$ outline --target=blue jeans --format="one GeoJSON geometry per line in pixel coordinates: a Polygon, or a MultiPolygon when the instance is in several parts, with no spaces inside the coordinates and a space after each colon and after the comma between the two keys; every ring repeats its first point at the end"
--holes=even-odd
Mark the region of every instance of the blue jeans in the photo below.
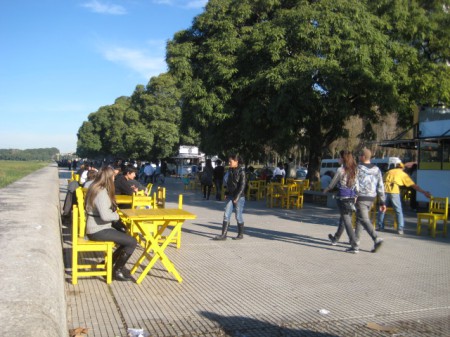
{"type": "MultiPolygon", "coordinates": [[[[388,207],[392,206],[396,215],[396,217],[398,225],[398,230],[403,230],[404,226],[404,219],[402,209],[401,197],[400,194],[388,193],[386,193],[386,206],[388,207]]],[[[381,229],[385,228],[384,227],[384,221],[385,213],[379,212],[378,211],[377,222],[377,227],[381,229]]]]}
{"type": "Polygon", "coordinates": [[[243,213],[245,202],[245,197],[241,197],[237,200],[239,201],[234,205],[232,200],[228,201],[225,208],[223,221],[229,223],[233,210],[235,211],[236,219],[238,224],[243,224],[244,222],[243,217],[243,213]]]}

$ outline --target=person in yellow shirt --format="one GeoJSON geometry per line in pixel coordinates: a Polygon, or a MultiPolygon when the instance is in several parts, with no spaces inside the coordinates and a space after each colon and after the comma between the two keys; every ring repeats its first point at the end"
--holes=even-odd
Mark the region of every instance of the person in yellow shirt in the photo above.
{"type": "MultiPolygon", "coordinates": [[[[430,193],[424,190],[413,181],[408,174],[404,172],[404,165],[400,162],[395,168],[388,171],[385,176],[384,187],[386,195],[386,207],[392,206],[396,215],[398,226],[398,234],[403,235],[404,231],[404,220],[400,192],[400,187],[410,187],[424,194],[428,198],[430,198],[430,193]]],[[[384,231],[384,219],[385,213],[380,211],[377,217],[377,231],[384,231]]]]}

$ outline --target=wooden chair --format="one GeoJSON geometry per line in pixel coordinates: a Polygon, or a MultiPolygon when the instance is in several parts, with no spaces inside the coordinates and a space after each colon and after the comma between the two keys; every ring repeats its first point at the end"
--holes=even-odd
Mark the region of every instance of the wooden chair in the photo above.
{"type": "MultiPolygon", "coordinates": [[[[75,192],[76,196],[79,213],[78,214],[80,224],[84,223],[85,225],[86,221],[85,210],[84,206],[85,202],[85,195],[86,193],[84,188],[80,187],[78,187],[75,192]]],[[[79,236],[84,238],[85,236],[85,227],[87,226],[83,225],[85,226],[80,226],[79,235],[79,236]]]]}
{"type": "Polygon", "coordinates": [[[155,203],[156,202],[154,198],[150,196],[141,195],[133,194],[132,197],[132,203],[131,207],[132,209],[139,208],[156,208],[155,203]]]}
{"type": "Polygon", "coordinates": [[[72,217],[73,221],[72,226],[72,284],[77,284],[79,277],[101,276],[105,276],[107,284],[112,283],[112,269],[113,265],[112,256],[112,251],[115,243],[111,241],[88,241],[80,234],[85,232],[86,223],[85,218],[80,216],[80,214],[84,214],[84,210],[79,210],[78,206],[74,204],[72,217]],[[81,264],[79,253],[83,252],[100,252],[104,253],[104,264],[99,264],[94,263],[88,264],[81,264]]]}
{"type": "Polygon", "coordinates": [[[154,197],[156,201],[155,204],[155,208],[165,208],[166,196],[166,188],[164,187],[158,187],[156,194],[156,198],[154,193],[154,197]]]}
{"type": "Polygon", "coordinates": [[[258,194],[259,192],[259,198],[260,200],[265,198],[266,196],[267,188],[267,184],[266,180],[259,180],[259,189],[258,194]]]}
{"type": "Polygon", "coordinates": [[[436,237],[436,233],[442,233],[445,238],[447,235],[448,207],[448,197],[431,197],[429,204],[429,209],[427,213],[417,213],[417,235],[421,235],[422,220],[427,220],[428,231],[434,239],[436,237]],[[438,221],[442,221],[443,225],[442,231],[437,231],[436,227],[438,221]]]}
{"type": "Polygon", "coordinates": [[[287,190],[287,209],[290,206],[294,207],[294,206],[298,209],[303,207],[303,189],[293,182],[292,184],[290,184],[287,190]]]}
{"type": "Polygon", "coordinates": [[[251,200],[252,196],[255,200],[259,200],[260,193],[259,192],[259,181],[253,180],[254,181],[250,181],[249,180],[247,189],[246,198],[247,200],[251,200]]]}
{"type": "Polygon", "coordinates": [[[273,183],[268,184],[266,200],[267,202],[267,206],[271,208],[275,206],[281,206],[282,204],[282,200],[284,193],[281,183],[271,182],[273,183]]]}

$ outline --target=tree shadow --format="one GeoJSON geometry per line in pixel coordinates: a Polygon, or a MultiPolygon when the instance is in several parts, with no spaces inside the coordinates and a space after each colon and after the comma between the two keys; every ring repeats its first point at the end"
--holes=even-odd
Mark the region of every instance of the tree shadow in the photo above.
{"type": "Polygon", "coordinates": [[[203,311],[199,314],[210,320],[217,323],[222,331],[226,333],[227,336],[234,337],[257,337],[261,336],[282,337],[298,337],[302,336],[321,337],[339,337],[337,335],[309,330],[295,327],[281,326],[251,318],[239,316],[224,316],[211,312],[203,311]]]}

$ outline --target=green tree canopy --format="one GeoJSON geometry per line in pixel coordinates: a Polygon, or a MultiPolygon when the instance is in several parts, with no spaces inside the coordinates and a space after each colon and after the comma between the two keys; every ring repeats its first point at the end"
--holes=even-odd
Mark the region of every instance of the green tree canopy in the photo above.
{"type": "Polygon", "coordinates": [[[448,1],[392,1],[308,0],[209,0],[204,13],[198,16],[190,29],[178,32],[168,44],[167,58],[171,74],[176,78],[183,93],[183,120],[189,121],[189,126],[200,134],[203,150],[212,153],[226,149],[239,151],[253,157],[259,155],[263,145],[269,145],[280,153],[284,153],[297,142],[305,142],[309,146],[312,172],[318,169],[323,149],[333,141],[345,135],[344,123],[352,116],[360,116],[370,123],[391,112],[397,112],[405,124],[411,121],[411,107],[416,103],[435,102],[437,97],[448,99],[449,68],[445,63],[449,45],[447,24],[448,14],[443,6],[448,1]],[[426,79],[429,72],[440,77],[439,92],[436,84],[426,79]]]}
{"type": "Polygon", "coordinates": [[[88,120],[83,123],[78,132],[77,154],[83,157],[91,157],[110,155],[129,158],[163,158],[171,155],[179,140],[179,127],[181,119],[180,95],[171,76],[167,74],[152,78],[147,86],[138,85],[131,97],[124,96],[117,99],[114,104],[102,107],[96,112],[89,115],[88,120]]]}

